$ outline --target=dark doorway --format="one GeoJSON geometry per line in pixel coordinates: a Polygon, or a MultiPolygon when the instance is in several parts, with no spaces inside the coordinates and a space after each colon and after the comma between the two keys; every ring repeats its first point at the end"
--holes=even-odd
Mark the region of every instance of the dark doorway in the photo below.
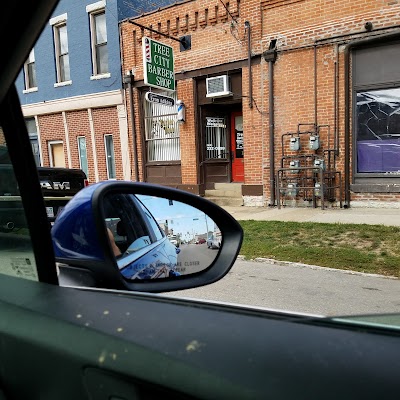
{"type": "MultiPolygon", "coordinates": [[[[202,175],[205,189],[213,189],[215,183],[228,183],[234,181],[238,182],[243,181],[243,172],[240,172],[240,164],[243,165],[243,149],[237,149],[236,141],[240,134],[240,129],[235,129],[234,123],[239,124],[241,113],[240,107],[236,107],[219,105],[203,106],[201,109],[201,140],[202,146],[201,159],[202,175]]],[[[243,140],[241,146],[243,148],[243,140]]]]}

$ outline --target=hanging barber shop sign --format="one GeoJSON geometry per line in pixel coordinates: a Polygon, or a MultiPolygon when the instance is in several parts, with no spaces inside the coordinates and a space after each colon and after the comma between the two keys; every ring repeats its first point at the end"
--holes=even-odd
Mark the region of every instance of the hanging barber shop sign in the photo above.
{"type": "Polygon", "coordinates": [[[174,63],[173,56],[173,51],[172,47],[144,36],[142,39],[143,62],[144,74],[144,83],[149,86],[161,89],[175,91],[174,63]]]}

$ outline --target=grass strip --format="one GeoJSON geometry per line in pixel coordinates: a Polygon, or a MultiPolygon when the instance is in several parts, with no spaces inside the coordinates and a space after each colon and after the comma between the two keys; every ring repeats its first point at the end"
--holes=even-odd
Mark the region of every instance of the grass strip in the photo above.
{"type": "Polygon", "coordinates": [[[247,259],[254,259],[260,257],[340,269],[391,276],[400,277],[400,227],[396,227],[380,225],[327,223],[308,223],[272,221],[239,220],[244,232],[244,241],[240,253],[247,259]]]}

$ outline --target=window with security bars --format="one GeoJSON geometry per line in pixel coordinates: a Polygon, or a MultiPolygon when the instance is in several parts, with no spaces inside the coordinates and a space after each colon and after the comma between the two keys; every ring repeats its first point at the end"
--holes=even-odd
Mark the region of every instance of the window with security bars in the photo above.
{"type": "Polygon", "coordinates": [[[177,117],[176,92],[157,92],[157,94],[174,98],[174,106],[147,101],[149,100],[144,99],[145,121],[145,135],[147,155],[148,162],[155,161],[176,161],[181,159],[180,146],[179,125],[177,117]]]}
{"type": "Polygon", "coordinates": [[[207,117],[206,120],[205,134],[206,138],[206,159],[227,159],[229,153],[227,147],[227,132],[226,119],[223,117],[207,117]]]}

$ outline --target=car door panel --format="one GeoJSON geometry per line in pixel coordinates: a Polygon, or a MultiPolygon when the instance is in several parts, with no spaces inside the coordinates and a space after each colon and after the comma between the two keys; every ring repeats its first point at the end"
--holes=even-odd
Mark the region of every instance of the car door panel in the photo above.
{"type": "Polygon", "coordinates": [[[56,398],[88,398],[86,385],[93,388],[93,380],[105,375],[115,383],[115,391],[119,386],[119,379],[125,389],[131,382],[133,394],[139,385],[146,392],[154,388],[188,398],[228,399],[259,398],[357,398],[377,398],[381,392],[380,384],[384,385],[387,394],[399,388],[397,373],[400,366],[400,349],[398,345],[398,333],[374,331],[351,327],[327,326],[315,320],[311,325],[309,318],[221,305],[215,305],[151,295],[103,292],[58,287],[4,276],[0,278],[1,346],[1,379],[7,392],[18,398],[56,398]],[[21,385],[22,375],[25,384],[21,385]]]}

